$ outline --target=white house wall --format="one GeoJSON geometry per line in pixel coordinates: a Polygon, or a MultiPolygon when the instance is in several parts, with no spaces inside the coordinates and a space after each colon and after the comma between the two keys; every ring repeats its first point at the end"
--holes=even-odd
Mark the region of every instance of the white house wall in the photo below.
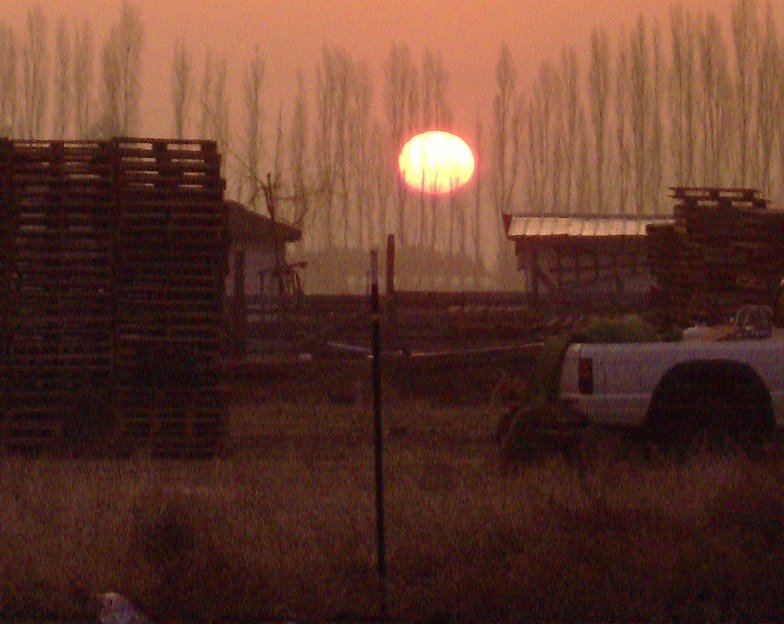
{"type": "MultiPolygon", "coordinates": [[[[261,279],[260,275],[262,271],[273,271],[276,267],[276,260],[273,248],[269,246],[258,246],[232,245],[229,257],[229,274],[226,280],[226,291],[229,296],[233,296],[234,290],[236,252],[241,250],[245,252],[244,269],[245,274],[244,285],[244,292],[246,296],[253,296],[261,294],[269,296],[274,296],[278,294],[278,283],[268,274],[266,288],[262,294],[261,290],[261,279]]],[[[282,255],[281,261],[285,263],[285,251],[282,255]]]]}

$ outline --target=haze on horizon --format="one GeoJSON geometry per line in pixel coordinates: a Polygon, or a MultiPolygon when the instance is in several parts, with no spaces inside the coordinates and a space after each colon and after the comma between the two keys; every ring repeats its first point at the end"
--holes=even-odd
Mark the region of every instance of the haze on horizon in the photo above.
{"type": "MultiPolygon", "coordinates": [[[[764,0],[701,0],[643,3],[632,0],[425,0],[413,5],[405,0],[220,0],[157,1],[153,0],[10,0],[0,5],[0,44],[13,33],[20,58],[27,41],[28,15],[39,9],[45,19],[50,85],[55,79],[56,34],[62,20],[69,46],[86,20],[92,34],[91,132],[101,130],[102,64],[109,33],[129,6],[141,23],[138,111],[129,135],[174,137],[173,64],[177,47],[182,46],[190,65],[190,107],[182,133],[187,137],[212,138],[197,109],[204,105],[204,76],[210,73],[213,92],[221,69],[225,70],[213,132],[222,145],[229,195],[264,211],[257,183],[273,170],[290,186],[296,186],[297,116],[304,113],[301,160],[311,172],[298,186],[323,188],[324,172],[343,173],[342,187],[332,186],[304,208],[293,201],[282,216],[305,226],[304,250],[338,246],[362,249],[392,230],[406,243],[510,268],[509,247],[499,229],[501,212],[660,212],[667,209],[666,185],[677,182],[751,184],[784,195],[782,184],[772,185],[774,166],[739,138],[741,129],[749,135],[777,115],[753,115],[748,127],[738,122],[737,107],[712,111],[722,118],[686,140],[682,128],[697,109],[672,113],[684,104],[673,95],[674,6],[690,20],[684,41],[696,42],[709,17],[716,17],[721,36],[710,50],[734,99],[740,97],[731,16],[738,6],[756,17],[754,39],[762,40],[767,4],[764,0]],[[431,204],[401,194],[376,174],[396,178],[395,151],[415,125],[440,125],[463,136],[476,151],[479,177],[457,195],[431,204]],[[428,89],[424,73],[431,64],[431,111],[418,95],[416,107],[417,122],[390,129],[388,64],[394,49],[403,50],[422,89],[428,89]],[[339,131],[362,149],[346,156],[340,141],[322,150],[318,141],[336,141],[333,130],[319,136],[325,80],[347,77],[355,108],[339,131]],[[606,35],[606,149],[597,150],[596,121],[588,85],[594,33],[606,35]],[[500,88],[498,72],[502,59],[514,76],[507,119],[500,129],[494,112],[500,88]],[[247,80],[254,67],[258,70],[257,127],[248,125],[247,80]],[[701,147],[720,130],[739,144],[723,162],[712,156],[720,146],[701,147]],[[624,74],[623,98],[612,101],[621,84],[615,78],[621,47],[629,68],[634,60],[637,35],[640,67],[624,74]],[[499,166],[499,135],[504,137],[505,162],[499,166]],[[243,144],[253,132],[259,133],[255,149],[243,144]],[[325,152],[343,163],[319,162],[325,152]],[[516,127],[511,116],[519,102],[521,107],[516,127]],[[578,90],[570,95],[570,74],[578,90]],[[754,168],[745,161],[752,150],[754,168]],[[243,172],[254,170],[255,182],[243,172]],[[619,135],[617,118],[625,125],[619,135]]],[[[47,87],[41,138],[57,138],[57,88],[47,87]]],[[[66,138],[74,136],[74,120],[60,120],[66,138]]],[[[778,7],[774,7],[775,43],[779,49],[778,7]]],[[[25,79],[22,58],[17,62],[17,81],[25,79]]],[[[709,107],[701,100],[695,105],[704,119],[709,107]]],[[[764,91],[756,88],[749,81],[749,99],[764,91]]],[[[697,73],[701,50],[691,49],[697,73]]],[[[25,136],[14,121],[11,136],[25,136]]]]}

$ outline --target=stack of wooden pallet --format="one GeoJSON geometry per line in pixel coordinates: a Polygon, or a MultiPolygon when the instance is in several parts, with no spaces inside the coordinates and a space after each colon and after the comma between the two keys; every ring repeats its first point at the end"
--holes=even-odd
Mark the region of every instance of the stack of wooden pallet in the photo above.
{"type": "Polygon", "coordinates": [[[733,260],[736,272],[736,284],[747,293],[747,297],[751,302],[771,304],[773,291],[784,275],[784,257],[781,252],[784,241],[784,212],[769,210],[747,209],[742,212],[738,225],[738,239],[735,245],[733,260]]]}
{"type": "Polygon", "coordinates": [[[0,139],[0,428],[5,422],[5,410],[8,372],[7,361],[10,350],[10,338],[9,321],[11,278],[10,264],[12,257],[11,251],[12,215],[5,207],[10,205],[11,153],[11,142],[6,139],[0,139]]]}
{"type": "Polygon", "coordinates": [[[117,139],[99,142],[5,141],[0,145],[0,233],[4,243],[0,264],[3,381],[0,387],[0,445],[15,447],[37,447],[110,431],[128,447],[151,446],[154,452],[189,455],[215,453],[227,412],[213,373],[221,365],[223,332],[222,297],[227,255],[226,220],[219,156],[213,142],[117,139]]]}
{"type": "Polygon", "coordinates": [[[8,351],[6,355],[5,428],[16,446],[36,446],[47,439],[59,437],[78,422],[77,406],[85,410],[85,401],[104,398],[110,381],[112,357],[111,276],[112,213],[111,157],[104,144],[15,141],[6,153],[5,213],[10,220],[7,256],[11,281],[6,301],[8,351]]]}
{"type": "Polygon", "coordinates": [[[214,453],[225,418],[225,403],[211,376],[222,360],[225,334],[222,303],[223,283],[227,267],[227,229],[219,155],[214,142],[116,139],[118,209],[117,272],[117,367],[119,383],[118,407],[127,435],[151,439],[154,448],[171,455],[179,449],[185,454],[214,453]]]}
{"type": "Polygon", "coordinates": [[[653,274],[663,293],[663,305],[668,316],[681,323],[723,320],[743,303],[769,303],[773,281],[780,279],[782,265],[777,252],[784,238],[784,213],[768,210],[768,203],[757,190],[746,188],[715,188],[673,187],[674,223],[648,227],[649,256],[653,274]]]}

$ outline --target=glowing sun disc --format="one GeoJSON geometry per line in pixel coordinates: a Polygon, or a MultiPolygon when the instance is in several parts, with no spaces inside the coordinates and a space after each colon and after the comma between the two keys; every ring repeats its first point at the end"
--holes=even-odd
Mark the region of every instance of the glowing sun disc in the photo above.
{"type": "Polygon", "coordinates": [[[456,135],[445,131],[433,130],[414,135],[403,147],[399,156],[399,171],[406,185],[413,190],[432,194],[443,194],[453,192],[468,183],[474,172],[475,160],[471,149],[463,139],[456,135]]]}

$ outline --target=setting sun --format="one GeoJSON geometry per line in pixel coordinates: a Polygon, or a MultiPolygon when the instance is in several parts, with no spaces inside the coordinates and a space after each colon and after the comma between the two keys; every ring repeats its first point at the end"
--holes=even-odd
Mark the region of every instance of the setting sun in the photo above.
{"type": "Polygon", "coordinates": [[[432,194],[442,194],[456,191],[469,181],[474,171],[475,161],[471,149],[464,140],[454,134],[443,131],[431,130],[414,136],[403,146],[399,158],[399,171],[407,186],[416,191],[432,194]]]}

